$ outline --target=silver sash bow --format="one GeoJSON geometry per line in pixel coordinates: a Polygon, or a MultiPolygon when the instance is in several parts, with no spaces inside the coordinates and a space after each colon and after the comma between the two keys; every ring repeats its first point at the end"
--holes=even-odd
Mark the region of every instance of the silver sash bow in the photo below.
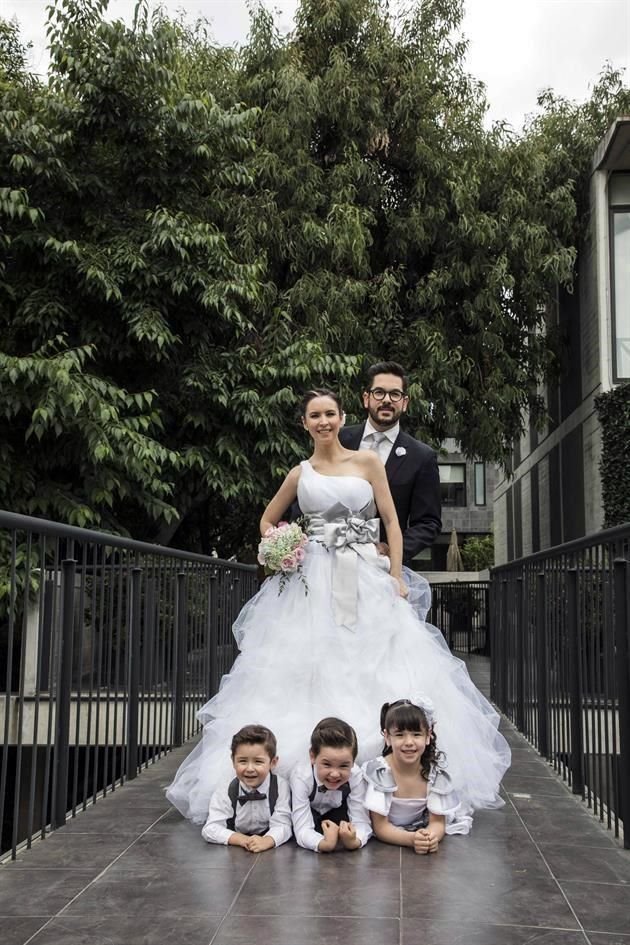
{"type": "Polygon", "coordinates": [[[360,558],[374,566],[388,568],[388,558],[379,557],[375,547],[380,535],[380,522],[378,518],[367,518],[375,513],[373,502],[358,512],[352,512],[339,503],[321,515],[309,515],[308,535],[335,553],[332,569],[332,603],[335,622],[351,630],[356,627],[358,584],[358,559],[360,558]]]}

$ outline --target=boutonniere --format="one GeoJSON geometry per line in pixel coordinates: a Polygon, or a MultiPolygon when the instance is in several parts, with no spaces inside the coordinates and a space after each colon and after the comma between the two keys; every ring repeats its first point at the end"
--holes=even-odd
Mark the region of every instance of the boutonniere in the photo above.
{"type": "Polygon", "coordinates": [[[395,451],[395,455],[401,457],[406,455],[407,451],[405,447],[401,446],[398,446],[395,451]]]}

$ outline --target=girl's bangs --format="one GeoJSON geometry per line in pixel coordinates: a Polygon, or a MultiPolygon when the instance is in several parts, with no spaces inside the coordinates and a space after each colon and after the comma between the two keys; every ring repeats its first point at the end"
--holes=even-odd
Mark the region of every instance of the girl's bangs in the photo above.
{"type": "Polygon", "coordinates": [[[400,731],[429,731],[429,726],[425,714],[418,706],[407,703],[390,708],[387,713],[385,721],[386,730],[389,731],[396,729],[400,731]]]}

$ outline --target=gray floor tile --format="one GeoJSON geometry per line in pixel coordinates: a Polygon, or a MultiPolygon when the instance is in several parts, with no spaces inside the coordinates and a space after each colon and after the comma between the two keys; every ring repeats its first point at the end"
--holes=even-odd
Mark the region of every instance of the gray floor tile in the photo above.
{"type": "Polygon", "coordinates": [[[427,856],[427,869],[420,879],[419,874],[415,871],[403,876],[403,917],[408,918],[423,918],[475,927],[480,924],[501,925],[524,925],[561,928],[573,930],[580,928],[555,882],[546,876],[508,871],[499,879],[494,873],[488,876],[480,869],[474,879],[466,887],[456,883],[449,886],[456,890],[452,896],[444,896],[444,876],[442,872],[434,872],[432,858],[427,856]]]}
{"type": "Polygon", "coordinates": [[[477,811],[474,816],[472,830],[469,836],[471,840],[482,839],[488,839],[503,840],[511,838],[519,838],[524,842],[528,838],[527,831],[521,820],[512,807],[507,805],[499,810],[485,811],[477,811]]]}
{"type": "Polygon", "coordinates": [[[372,838],[365,847],[358,851],[338,851],[331,855],[322,856],[318,854],[313,854],[298,847],[293,839],[278,849],[270,852],[274,860],[274,864],[290,871],[295,868],[308,869],[319,873],[323,867],[334,871],[350,869],[350,863],[357,863],[360,857],[360,869],[372,868],[400,870],[401,854],[401,847],[386,844],[372,838]]]}
{"type": "Polygon", "coordinates": [[[457,924],[447,923],[423,922],[403,919],[402,926],[401,945],[588,945],[587,940],[582,932],[557,929],[547,929],[502,925],[477,925],[472,929],[468,923],[457,924]]]}
{"type": "Polygon", "coordinates": [[[400,909],[400,879],[397,871],[361,865],[361,851],[351,854],[318,855],[300,851],[309,860],[307,868],[297,867],[290,871],[283,869],[273,856],[259,861],[240,894],[233,910],[237,914],[253,916],[328,916],[398,918],[400,909]]]}
{"type": "Polygon", "coordinates": [[[3,945],[23,945],[42,925],[47,920],[44,918],[26,918],[0,915],[0,927],[3,945]]]}
{"type": "Polygon", "coordinates": [[[543,761],[536,758],[532,759],[528,754],[524,755],[519,753],[516,758],[513,751],[511,766],[503,779],[503,783],[513,778],[528,777],[540,777],[554,779],[558,777],[554,769],[543,761]]]}
{"type": "Polygon", "coordinates": [[[0,915],[25,916],[49,916],[54,915],[65,906],[94,878],[95,870],[65,870],[58,869],[26,870],[3,869],[0,873],[0,915]]]}
{"type": "Polygon", "coordinates": [[[66,822],[62,829],[68,832],[79,833],[92,833],[105,832],[109,834],[120,834],[141,833],[159,820],[161,816],[171,812],[166,804],[161,810],[150,806],[146,808],[141,806],[141,802],[131,806],[117,805],[114,799],[110,802],[106,799],[85,811],[80,811],[77,815],[66,822]]]}
{"type": "Polygon", "coordinates": [[[192,867],[188,869],[113,869],[107,872],[70,906],[67,915],[98,916],[105,917],[109,915],[147,917],[147,921],[160,922],[165,915],[172,916],[224,915],[243,881],[242,876],[219,870],[199,870],[192,867]]]}
{"type": "Polygon", "coordinates": [[[293,916],[270,916],[258,917],[231,915],[224,923],[213,945],[360,945],[400,945],[399,919],[321,917],[300,917],[298,924],[293,916]]]}
{"type": "Polygon", "coordinates": [[[141,915],[132,917],[112,915],[105,917],[81,917],[65,915],[54,919],[36,938],[32,945],[208,945],[222,920],[220,916],[190,916],[160,917],[154,921],[141,915]]]}
{"type": "Polygon", "coordinates": [[[589,939],[592,945],[630,945],[630,935],[599,933],[589,933],[589,939]]]}
{"type": "Polygon", "coordinates": [[[402,850],[402,862],[403,876],[413,871],[430,871],[432,883],[443,881],[448,888],[469,887],[477,882],[479,875],[483,875],[484,882],[491,884],[549,877],[549,872],[536,847],[531,841],[519,838],[507,838],[499,843],[489,839],[474,839],[469,836],[454,836],[443,839],[437,853],[430,856],[420,856],[408,849],[402,850]]]}
{"type": "MultiPolygon", "coordinates": [[[[180,869],[227,869],[244,876],[252,866],[254,857],[242,848],[214,845],[204,842],[198,830],[193,837],[187,832],[179,832],[155,833],[151,831],[137,839],[117,862],[114,869],[130,870],[139,868],[170,871],[180,869]]],[[[274,855],[280,851],[272,851],[274,855]]]]}
{"type": "Polygon", "coordinates": [[[5,869],[9,870],[22,869],[69,869],[92,870],[95,875],[103,869],[128,847],[130,842],[129,838],[101,836],[96,844],[91,834],[84,833],[78,834],[61,829],[34,843],[30,850],[26,849],[19,852],[15,861],[6,864],[5,869]]]}
{"type": "Polygon", "coordinates": [[[584,804],[570,795],[562,796],[531,797],[527,798],[511,796],[511,801],[534,838],[540,842],[561,843],[571,836],[579,836],[584,845],[607,847],[614,846],[614,838],[590,813],[584,804]]]}
{"type": "Polygon", "coordinates": [[[584,855],[584,850],[579,837],[574,837],[574,844],[570,844],[570,838],[566,838],[568,842],[564,845],[541,844],[540,848],[554,875],[559,880],[592,882],[593,883],[613,883],[623,885],[630,885],[630,851],[617,848],[603,849],[589,847],[587,856],[584,855]]]}
{"type": "Polygon", "coordinates": [[[591,931],[596,932],[618,933],[630,935],[630,887],[619,885],[589,882],[564,882],[560,885],[587,932],[591,931]]]}
{"type": "Polygon", "coordinates": [[[554,777],[525,777],[515,773],[508,777],[504,778],[503,785],[508,794],[528,794],[532,796],[545,795],[563,796],[566,797],[568,793],[567,787],[558,779],[554,777]]]}

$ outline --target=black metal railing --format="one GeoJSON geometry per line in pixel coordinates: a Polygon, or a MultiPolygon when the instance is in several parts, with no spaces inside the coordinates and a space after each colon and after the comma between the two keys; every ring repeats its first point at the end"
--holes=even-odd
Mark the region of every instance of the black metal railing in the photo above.
{"type": "Polygon", "coordinates": [[[448,582],[431,583],[431,607],[427,619],[441,630],[449,646],[453,650],[490,655],[489,646],[489,619],[490,615],[489,598],[489,589],[490,585],[488,581],[454,581],[448,582]]]}
{"type": "Polygon", "coordinates": [[[217,689],[222,675],[231,667],[236,651],[231,625],[239,609],[257,590],[257,568],[0,511],[0,688],[0,730],[4,736],[0,769],[0,851],[15,851],[18,844],[62,825],[70,814],[110,791],[198,731],[196,711],[217,689]]]}
{"type": "Polygon", "coordinates": [[[574,793],[582,796],[602,821],[619,836],[625,823],[624,845],[630,849],[630,629],[629,622],[630,566],[630,525],[611,529],[493,569],[491,575],[492,651],[491,688],[493,700],[539,750],[570,785],[574,793]]]}

